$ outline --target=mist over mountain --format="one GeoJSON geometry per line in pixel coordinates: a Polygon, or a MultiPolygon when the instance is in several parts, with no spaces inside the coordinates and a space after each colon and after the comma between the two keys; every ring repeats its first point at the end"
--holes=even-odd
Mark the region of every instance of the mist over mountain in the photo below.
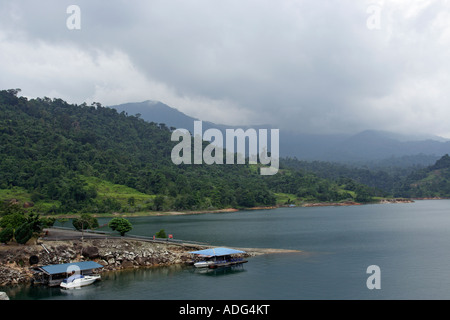
{"type": "Polygon", "coordinates": [[[371,130],[367,130],[353,135],[311,135],[292,133],[280,133],[280,153],[285,156],[297,157],[299,159],[312,161],[316,160],[356,164],[366,164],[376,162],[381,164],[387,161],[396,162],[400,159],[406,160],[412,164],[425,165],[429,165],[433,163],[443,155],[450,152],[450,142],[438,137],[431,137],[423,138],[396,134],[388,132],[371,130]]]}
{"type": "MultiPolygon", "coordinates": [[[[173,127],[179,129],[183,128],[188,130],[192,133],[194,129],[194,121],[198,121],[199,119],[189,116],[161,102],[157,101],[148,100],[141,102],[127,103],[118,105],[110,106],[110,108],[114,108],[119,112],[125,111],[129,115],[134,115],[139,114],[142,119],[149,122],[164,123],[168,128],[173,127]]],[[[233,126],[218,124],[202,120],[203,131],[212,128],[221,130],[224,134],[226,129],[234,129],[241,128],[245,130],[249,128],[259,129],[266,128],[270,129],[269,125],[236,126],[233,126]]]]}
{"type": "MultiPolygon", "coordinates": [[[[427,166],[432,164],[443,155],[450,152],[450,141],[441,137],[434,136],[405,135],[384,131],[368,130],[355,134],[309,134],[287,131],[280,127],[280,157],[295,157],[300,160],[315,161],[327,161],[357,165],[390,166],[427,166]]],[[[194,121],[198,119],[189,116],[161,102],[148,100],[143,102],[129,103],[111,106],[120,112],[124,111],[130,115],[139,114],[141,118],[149,122],[164,123],[167,127],[184,128],[193,133],[194,121]]],[[[264,128],[271,129],[270,125],[240,126],[229,126],[203,121],[203,131],[213,127],[225,133],[226,128],[232,129],[241,128],[245,130],[249,128],[259,129],[264,128]]]]}
{"type": "Polygon", "coordinates": [[[193,130],[193,124],[196,119],[186,115],[178,110],[158,101],[147,100],[142,102],[132,103],[128,103],[112,106],[110,107],[115,109],[119,112],[125,111],[129,115],[140,115],[141,118],[149,122],[162,123],[166,124],[168,127],[183,128],[190,130],[193,130]]]}

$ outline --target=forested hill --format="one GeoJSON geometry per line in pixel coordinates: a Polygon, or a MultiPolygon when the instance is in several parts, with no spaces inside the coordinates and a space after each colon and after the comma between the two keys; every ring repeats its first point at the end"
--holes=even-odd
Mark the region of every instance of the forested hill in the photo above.
{"type": "Polygon", "coordinates": [[[123,112],[119,113],[114,109],[103,107],[99,103],[74,105],[59,99],[42,98],[30,99],[18,96],[19,90],[0,90],[0,200],[16,199],[20,202],[26,202],[37,211],[47,213],[89,212],[94,213],[120,211],[216,209],[231,207],[246,207],[274,205],[280,198],[289,201],[293,198],[310,201],[336,201],[358,197],[357,193],[364,198],[370,190],[353,183],[350,188],[297,170],[282,170],[274,176],[261,176],[256,165],[174,165],[171,160],[171,151],[176,142],[171,141],[171,131],[166,125],[147,122],[136,116],[128,116],[123,112]]]}
{"type": "Polygon", "coordinates": [[[446,198],[450,197],[450,156],[446,154],[438,160],[435,164],[420,170],[413,172],[405,178],[402,184],[398,189],[397,194],[407,197],[424,198],[428,198],[439,197],[446,198]]]}
{"type": "Polygon", "coordinates": [[[367,168],[360,168],[342,164],[317,161],[308,162],[290,158],[286,158],[281,161],[282,165],[291,169],[303,170],[314,173],[319,177],[333,181],[350,181],[365,185],[377,190],[379,195],[394,197],[409,198],[432,198],[436,197],[445,198],[450,198],[450,156],[446,154],[436,161],[435,164],[425,167],[414,166],[406,167],[391,167],[371,169],[367,168]]]}

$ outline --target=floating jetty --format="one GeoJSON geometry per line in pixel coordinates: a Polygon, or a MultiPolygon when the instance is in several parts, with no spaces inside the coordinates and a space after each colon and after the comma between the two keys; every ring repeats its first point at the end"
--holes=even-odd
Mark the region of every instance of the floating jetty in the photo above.
{"type": "Polygon", "coordinates": [[[205,249],[203,250],[189,252],[196,256],[198,260],[193,264],[197,268],[208,268],[213,269],[221,267],[240,265],[249,262],[240,257],[232,256],[234,255],[245,254],[246,252],[244,251],[227,248],[220,247],[218,248],[205,249]]]}
{"type": "Polygon", "coordinates": [[[59,286],[63,280],[71,275],[75,274],[82,275],[93,275],[93,270],[104,267],[96,262],[90,261],[81,261],[83,262],[78,262],[40,266],[32,268],[33,276],[33,283],[38,284],[45,284],[49,286],[59,286]]]}

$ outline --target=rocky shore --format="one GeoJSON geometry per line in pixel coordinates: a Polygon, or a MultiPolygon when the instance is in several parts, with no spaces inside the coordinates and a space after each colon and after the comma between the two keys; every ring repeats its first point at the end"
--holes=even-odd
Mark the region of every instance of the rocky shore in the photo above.
{"type": "MultiPolygon", "coordinates": [[[[167,243],[159,243],[119,238],[107,238],[103,239],[66,240],[56,241],[41,241],[32,245],[6,245],[0,246],[0,287],[29,283],[33,280],[33,274],[30,268],[39,265],[59,264],[90,260],[95,261],[104,266],[99,272],[111,271],[134,268],[165,266],[176,264],[188,264],[193,256],[188,252],[207,248],[204,246],[167,243]],[[32,265],[37,259],[38,263],[32,265]]],[[[290,252],[300,252],[293,250],[267,249],[254,249],[244,248],[246,257],[269,253],[290,252]]]]}
{"type": "Polygon", "coordinates": [[[44,265],[66,263],[89,260],[93,260],[104,266],[101,271],[109,271],[130,268],[160,266],[190,262],[191,256],[188,252],[199,248],[193,247],[155,243],[133,240],[118,239],[104,239],[82,240],[46,241],[33,245],[13,245],[0,247],[0,286],[6,286],[23,283],[28,283],[33,279],[31,270],[33,259],[38,261],[37,265],[44,265]]]}
{"type": "Polygon", "coordinates": [[[380,204],[384,204],[399,203],[414,203],[414,200],[405,198],[395,198],[393,199],[384,199],[380,201],[380,204]]]}
{"type": "Polygon", "coordinates": [[[347,206],[360,205],[362,204],[357,202],[351,201],[344,201],[342,202],[331,202],[313,203],[308,203],[301,205],[304,207],[313,207],[330,206],[347,206]]]}
{"type": "MultiPolygon", "coordinates": [[[[304,207],[312,207],[331,206],[347,206],[362,205],[362,203],[360,203],[352,201],[343,201],[341,202],[332,202],[312,203],[308,203],[301,205],[304,207]]],[[[388,199],[383,199],[378,201],[373,203],[377,203],[382,204],[403,203],[413,203],[414,201],[413,199],[403,198],[391,198],[393,199],[386,198],[388,199]]]]}

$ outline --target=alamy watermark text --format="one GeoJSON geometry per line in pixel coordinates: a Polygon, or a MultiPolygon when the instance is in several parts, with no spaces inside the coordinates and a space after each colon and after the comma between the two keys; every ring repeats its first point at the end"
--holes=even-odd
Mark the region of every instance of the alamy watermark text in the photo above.
{"type": "MultiPolygon", "coordinates": [[[[258,130],[250,128],[245,131],[242,129],[225,129],[225,141],[226,153],[225,158],[226,164],[238,164],[246,164],[246,150],[248,150],[248,164],[255,164],[259,163],[263,165],[260,169],[260,175],[273,175],[277,173],[279,168],[279,129],[270,129],[270,152],[269,154],[268,129],[260,129],[258,130]],[[248,149],[246,142],[248,141],[248,149]]],[[[222,132],[218,129],[211,128],[203,132],[202,125],[202,121],[194,121],[194,140],[192,149],[192,137],[190,132],[185,129],[177,129],[172,132],[171,141],[181,141],[172,149],[171,158],[173,163],[177,165],[182,164],[215,164],[224,164],[224,137],[222,132]],[[210,141],[212,142],[203,149],[203,141],[210,141]]]]}

